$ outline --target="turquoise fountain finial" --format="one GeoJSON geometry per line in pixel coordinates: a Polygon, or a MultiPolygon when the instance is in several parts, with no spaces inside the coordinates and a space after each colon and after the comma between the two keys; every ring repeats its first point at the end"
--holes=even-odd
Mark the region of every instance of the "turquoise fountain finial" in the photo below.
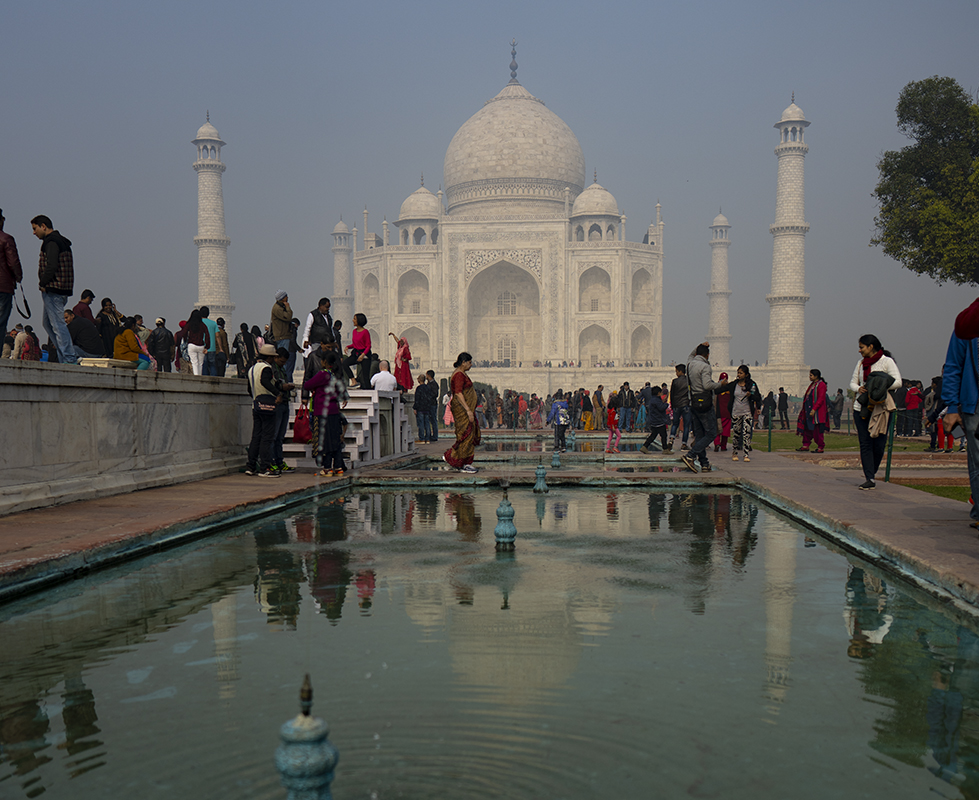
{"type": "Polygon", "coordinates": [[[280,727],[281,743],[275,754],[275,763],[280,773],[282,785],[288,789],[287,800],[331,800],[332,796],[330,788],[339,754],[337,748],[328,740],[329,728],[325,721],[310,715],[313,693],[309,675],[307,673],[300,692],[300,714],[280,727]]]}

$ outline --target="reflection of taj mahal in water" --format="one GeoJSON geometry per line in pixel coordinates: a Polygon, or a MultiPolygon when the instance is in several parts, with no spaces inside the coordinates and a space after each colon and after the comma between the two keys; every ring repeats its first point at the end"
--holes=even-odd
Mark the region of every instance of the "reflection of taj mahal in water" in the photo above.
{"type": "MultiPolygon", "coordinates": [[[[409,340],[416,365],[447,372],[460,350],[470,351],[477,362],[509,364],[515,372],[486,375],[487,381],[545,393],[559,386],[613,384],[636,370],[595,370],[598,363],[650,363],[655,368],[649,378],[668,380],[674,371],[662,365],[685,357],[693,345],[664,359],[662,351],[663,309],[664,225],[659,204],[639,243],[626,239],[626,219],[612,194],[595,181],[586,186],[585,159],[577,138],[568,126],[517,81],[514,60],[509,83],[456,131],[444,158],[444,190],[433,194],[424,183],[403,202],[393,232],[385,218],[381,235],[369,232],[369,214],[365,207],[361,232],[341,221],[334,228],[333,316],[347,323],[356,310],[367,315],[373,342],[393,331],[409,340]],[[534,362],[579,364],[576,373],[532,368],[534,362]]],[[[804,240],[803,160],[808,147],[801,141],[806,120],[794,101],[780,120],[779,169],[772,284],[769,365],[756,376],[762,387],[784,385],[792,392],[806,384],[804,358],[804,240]]],[[[728,220],[719,214],[710,227],[711,270],[709,335],[714,343],[713,362],[730,364],[727,278],[728,220]]]]}

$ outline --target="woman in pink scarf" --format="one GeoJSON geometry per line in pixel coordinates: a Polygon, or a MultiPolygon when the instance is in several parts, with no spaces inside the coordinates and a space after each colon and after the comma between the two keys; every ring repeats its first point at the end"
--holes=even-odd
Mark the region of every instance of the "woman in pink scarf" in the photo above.
{"type": "Polygon", "coordinates": [[[411,390],[414,383],[409,368],[409,363],[411,359],[411,355],[407,341],[404,337],[398,338],[393,332],[389,332],[389,335],[396,339],[397,347],[395,358],[395,364],[394,375],[400,388],[406,392],[411,390]]]}

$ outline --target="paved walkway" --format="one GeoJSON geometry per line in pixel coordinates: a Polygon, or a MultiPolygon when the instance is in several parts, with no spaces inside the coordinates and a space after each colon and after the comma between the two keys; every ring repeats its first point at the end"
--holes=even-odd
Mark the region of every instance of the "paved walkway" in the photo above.
{"type": "MultiPolygon", "coordinates": [[[[969,505],[891,483],[866,492],[855,488],[863,479],[857,470],[831,467],[797,455],[755,452],[750,464],[731,461],[728,454],[711,454],[715,471],[703,476],[685,472],[623,473],[614,468],[646,465],[659,458],[626,453],[602,465],[567,458],[560,472],[550,470],[547,454],[548,482],[660,485],[743,486],[801,520],[827,532],[841,544],[882,564],[914,573],[922,586],[960,606],[979,608],[979,539],[968,523],[969,505]]],[[[494,484],[510,463],[476,459],[483,468],[478,475],[369,468],[340,478],[320,479],[310,472],[294,472],[275,480],[234,474],[208,480],[19,513],[0,518],[0,600],[81,574],[95,567],[142,554],[194,536],[204,536],[213,525],[235,524],[312,498],[332,485],[343,486],[354,480],[409,483],[441,480],[457,485],[494,484]]],[[[934,477],[934,469],[901,468],[901,479],[934,477]]],[[[420,447],[424,455],[437,456],[448,442],[420,447]]],[[[949,466],[949,477],[963,478],[965,461],[949,466]]],[[[529,463],[520,476],[522,482],[533,479],[529,463]]]]}

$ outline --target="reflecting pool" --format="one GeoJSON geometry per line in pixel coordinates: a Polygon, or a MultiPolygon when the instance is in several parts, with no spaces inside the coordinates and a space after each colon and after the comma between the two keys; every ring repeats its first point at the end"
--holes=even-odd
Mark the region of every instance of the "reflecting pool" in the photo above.
{"type": "Polygon", "coordinates": [[[315,694],[313,713],[328,719],[339,755],[334,798],[737,798],[976,797],[979,726],[979,644],[975,632],[879,573],[840,554],[784,517],[742,494],[614,492],[555,486],[546,496],[511,489],[518,535],[516,553],[495,554],[493,533],[499,490],[364,491],[296,507],[285,516],[238,528],[0,607],[0,797],[284,798],[272,761],[280,724],[296,714],[302,673],[311,673],[315,694]]]}

